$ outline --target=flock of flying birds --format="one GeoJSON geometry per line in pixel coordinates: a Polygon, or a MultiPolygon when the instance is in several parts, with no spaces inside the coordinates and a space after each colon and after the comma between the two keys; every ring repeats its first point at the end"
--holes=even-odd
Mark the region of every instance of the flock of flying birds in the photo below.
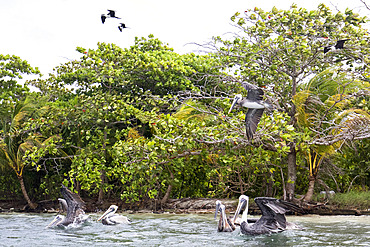
{"type": "MultiPolygon", "coordinates": [[[[265,109],[270,109],[274,108],[267,102],[263,100],[264,93],[262,89],[255,86],[246,82],[243,82],[242,85],[248,92],[247,97],[243,98],[241,94],[235,95],[233,102],[228,113],[229,115],[235,105],[239,105],[239,106],[248,108],[248,110],[245,117],[246,133],[248,140],[251,140],[256,131],[259,122],[262,116],[265,109]]],[[[337,50],[344,49],[344,43],[350,39],[344,39],[342,40],[338,40],[335,45],[329,46],[324,47],[324,54],[333,51],[337,50]]]]}
{"type": "MultiPolygon", "coordinates": [[[[302,230],[302,228],[291,222],[286,221],[285,213],[291,211],[302,213],[303,211],[297,206],[291,203],[271,197],[259,197],[255,198],[255,201],[262,213],[261,219],[247,219],[248,209],[249,197],[242,194],[239,198],[239,202],[233,218],[229,218],[226,216],[225,207],[220,200],[216,201],[216,206],[215,219],[217,219],[218,212],[220,212],[220,217],[218,225],[218,232],[231,232],[235,230],[237,225],[240,225],[240,233],[247,235],[255,235],[276,233],[288,230],[302,230]],[[238,217],[242,212],[242,218],[238,217]]],[[[89,215],[85,214],[83,209],[85,204],[78,194],[72,192],[62,184],[61,193],[64,199],[58,198],[62,209],[60,212],[46,228],[59,227],[66,227],[70,226],[75,227],[81,225],[89,219],[89,215]],[[61,212],[66,212],[66,216],[62,215],[61,212]]],[[[101,222],[105,225],[131,224],[131,220],[125,216],[115,214],[118,208],[116,205],[112,205],[96,220],[101,222]]]]}
{"type": "MultiPolygon", "coordinates": [[[[105,23],[106,19],[110,18],[121,19],[121,18],[116,16],[116,11],[112,10],[108,10],[108,14],[102,14],[101,16],[101,20],[103,24],[105,23]]],[[[123,23],[119,23],[118,29],[119,29],[121,33],[123,29],[127,28],[125,24],[123,23]]]]}

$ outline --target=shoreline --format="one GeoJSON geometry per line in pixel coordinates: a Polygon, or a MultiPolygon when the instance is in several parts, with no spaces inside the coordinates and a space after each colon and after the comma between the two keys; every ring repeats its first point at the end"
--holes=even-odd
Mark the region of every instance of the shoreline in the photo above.
{"type": "MultiPolygon", "coordinates": [[[[86,200],[86,213],[94,213],[104,211],[111,205],[114,204],[119,207],[118,211],[131,214],[136,213],[154,213],[159,214],[163,213],[184,214],[205,214],[214,213],[216,200],[221,200],[225,206],[227,212],[235,212],[238,201],[237,199],[221,199],[199,198],[183,198],[181,199],[171,199],[164,205],[159,205],[154,201],[149,203],[145,206],[135,206],[132,204],[126,204],[121,201],[106,201],[100,205],[96,201],[86,200]]],[[[0,200],[0,213],[18,212],[27,213],[57,213],[59,210],[59,205],[57,200],[47,200],[38,202],[38,206],[35,210],[31,210],[23,200],[0,200]]],[[[306,204],[301,208],[306,212],[303,214],[291,213],[286,215],[308,215],[312,214],[317,215],[351,215],[355,216],[366,215],[370,215],[370,209],[366,210],[351,208],[339,208],[335,206],[317,202],[306,204]]],[[[261,215],[259,208],[252,202],[248,210],[250,215],[261,215]]]]}

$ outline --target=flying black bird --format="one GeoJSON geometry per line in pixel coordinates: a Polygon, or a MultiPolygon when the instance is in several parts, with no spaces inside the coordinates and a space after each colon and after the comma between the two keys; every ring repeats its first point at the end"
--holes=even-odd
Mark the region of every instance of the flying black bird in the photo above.
{"type": "Polygon", "coordinates": [[[123,29],[126,28],[127,28],[125,24],[124,23],[120,23],[120,26],[119,24],[118,28],[120,31],[121,33],[123,29]]]}
{"type": "Polygon", "coordinates": [[[101,16],[101,20],[104,25],[106,18],[107,20],[107,15],[106,17],[103,13],[101,16]]]}
{"type": "Polygon", "coordinates": [[[343,47],[345,42],[349,40],[350,39],[346,39],[342,40],[338,40],[336,44],[332,46],[330,46],[324,47],[324,54],[330,51],[332,51],[337,49],[341,49],[345,48],[343,47]]]}
{"type": "Polygon", "coordinates": [[[110,16],[110,18],[114,18],[121,19],[121,18],[115,16],[115,11],[113,10],[107,10],[110,12],[106,15],[110,16]]]}
{"type": "Polygon", "coordinates": [[[252,139],[265,108],[269,108],[272,106],[263,100],[264,93],[262,89],[253,87],[246,83],[241,84],[248,90],[248,94],[246,98],[243,98],[241,94],[236,95],[228,113],[230,113],[235,105],[236,103],[237,105],[249,108],[246,115],[245,120],[246,128],[246,132],[248,140],[252,139]]]}

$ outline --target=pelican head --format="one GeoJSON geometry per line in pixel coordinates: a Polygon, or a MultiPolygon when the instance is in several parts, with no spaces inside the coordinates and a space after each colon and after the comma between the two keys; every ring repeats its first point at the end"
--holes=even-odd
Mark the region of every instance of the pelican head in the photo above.
{"type": "Polygon", "coordinates": [[[242,99],[242,95],[240,94],[236,94],[238,95],[235,95],[234,99],[230,108],[228,114],[231,112],[235,105],[235,104],[239,104],[242,99]]]}
{"type": "Polygon", "coordinates": [[[216,203],[216,209],[214,219],[217,220],[217,216],[219,209],[220,211],[220,206],[222,205],[221,201],[217,200],[216,203]]]}
{"type": "MultiPolygon", "coordinates": [[[[239,198],[239,202],[232,222],[235,223],[237,217],[240,213],[244,209],[243,216],[247,214],[249,199],[249,197],[244,195],[241,195],[239,198]]],[[[242,222],[244,219],[245,221],[247,220],[242,218],[242,222]]]]}
{"type": "Polygon", "coordinates": [[[65,218],[65,216],[61,215],[57,215],[53,220],[46,228],[49,228],[57,226],[61,224],[65,218]]]}
{"type": "Polygon", "coordinates": [[[111,214],[113,215],[117,210],[118,208],[119,207],[115,205],[111,205],[107,210],[97,221],[99,221],[111,214]]]}

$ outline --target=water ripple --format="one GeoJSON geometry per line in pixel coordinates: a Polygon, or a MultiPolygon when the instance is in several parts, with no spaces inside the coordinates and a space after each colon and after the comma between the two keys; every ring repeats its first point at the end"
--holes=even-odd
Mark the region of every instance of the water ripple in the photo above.
{"type": "Polygon", "coordinates": [[[326,217],[320,216],[288,217],[288,220],[300,225],[307,230],[301,231],[288,231],[268,236],[248,236],[240,235],[239,230],[229,233],[217,233],[217,222],[213,220],[213,215],[199,215],[185,214],[181,215],[167,214],[145,214],[129,215],[133,223],[129,225],[106,226],[96,222],[97,215],[92,214],[88,223],[78,227],[73,227],[49,229],[45,229],[46,225],[53,219],[54,215],[48,214],[0,214],[0,246],[119,246],[223,246],[324,246],[370,246],[370,216],[331,216],[326,217]]]}

